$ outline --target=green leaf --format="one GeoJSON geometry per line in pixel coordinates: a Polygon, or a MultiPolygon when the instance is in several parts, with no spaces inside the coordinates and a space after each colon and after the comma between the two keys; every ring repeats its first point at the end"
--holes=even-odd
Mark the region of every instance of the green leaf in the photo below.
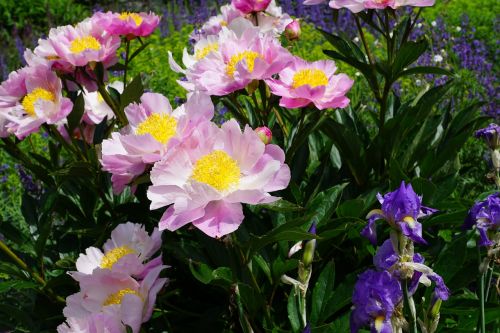
{"type": "Polygon", "coordinates": [[[404,43],[397,53],[392,67],[392,80],[400,76],[400,72],[404,70],[404,68],[408,66],[414,62],[424,53],[428,46],[427,40],[423,39],[416,42],[411,41],[404,43]]]}
{"type": "Polygon", "coordinates": [[[342,184],[334,186],[329,189],[318,194],[310,203],[307,208],[308,213],[312,214],[312,220],[316,222],[319,227],[327,220],[332,216],[336,209],[341,197],[342,193],[344,189],[347,185],[347,183],[342,184]]]}
{"type": "Polygon", "coordinates": [[[263,204],[257,205],[258,208],[262,208],[278,212],[291,212],[302,211],[305,209],[304,208],[298,205],[283,199],[267,204],[263,204]]]}
{"type": "Polygon", "coordinates": [[[362,63],[366,63],[366,59],[365,55],[359,47],[353,42],[350,39],[335,35],[329,33],[323,30],[318,29],[327,40],[331,44],[343,55],[346,57],[354,56],[354,59],[362,63]]]}
{"type": "Polygon", "coordinates": [[[140,101],[140,97],[144,94],[144,88],[142,82],[141,76],[139,73],[126,87],[121,95],[120,102],[120,109],[122,110],[131,103],[135,102],[136,103],[140,101]]]}
{"type": "Polygon", "coordinates": [[[327,303],[322,312],[320,317],[318,318],[318,322],[325,322],[326,320],[344,307],[348,306],[351,302],[352,293],[356,279],[357,279],[357,273],[352,273],[347,275],[344,281],[339,285],[337,287],[327,302],[327,303]]]}
{"type": "Polygon", "coordinates": [[[363,213],[365,205],[365,203],[363,199],[353,199],[344,202],[338,207],[336,212],[339,217],[361,217],[363,213]]]}
{"type": "Polygon", "coordinates": [[[330,160],[332,164],[332,166],[338,170],[340,170],[342,166],[342,159],[339,151],[335,145],[333,143],[330,151],[330,160]]]}
{"type": "Polygon", "coordinates": [[[292,328],[292,332],[299,332],[301,327],[301,322],[299,310],[299,307],[297,299],[297,292],[296,288],[293,287],[291,292],[288,297],[287,309],[288,315],[289,320],[292,328]]]}
{"type": "Polygon", "coordinates": [[[335,265],[333,261],[329,261],[325,266],[314,286],[312,297],[311,313],[310,317],[310,321],[312,325],[318,325],[318,319],[322,317],[322,314],[333,293],[334,288],[335,276],[335,265]]]}
{"type": "Polygon", "coordinates": [[[453,76],[454,74],[453,72],[442,68],[431,66],[417,66],[402,71],[394,78],[395,80],[401,77],[419,74],[433,74],[440,75],[453,76]]]}
{"type": "Polygon", "coordinates": [[[7,281],[1,281],[0,284],[0,294],[5,293],[11,290],[12,289],[16,290],[16,291],[24,289],[38,289],[38,285],[35,283],[31,281],[13,280],[9,280],[7,281]]]}
{"type": "Polygon", "coordinates": [[[189,267],[191,272],[196,279],[204,284],[209,284],[215,280],[222,280],[229,283],[232,283],[233,279],[232,275],[232,271],[227,267],[220,267],[214,270],[213,270],[207,265],[203,263],[190,260],[189,263],[189,267]]]}
{"type": "Polygon", "coordinates": [[[77,97],[74,103],[73,108],[71,112],[68,116],[67,118],[68,122],[69,132],[72,133],[79,125],[84,112],[84,107],[85,105],[84,100],[83,93],[80,93],[77,97]]]}

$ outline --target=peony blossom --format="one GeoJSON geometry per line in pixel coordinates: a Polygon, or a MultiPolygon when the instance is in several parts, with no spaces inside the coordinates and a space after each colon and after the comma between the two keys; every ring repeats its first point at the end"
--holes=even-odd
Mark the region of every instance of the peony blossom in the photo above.
{"type": "Polygon", "coordinates": [[[257,12],[265,11],[266,9],[269,5],[271,1],[272,0],[232,0],[232,2],[231,2],[233,6],[244,14],[256,13],[257,12]]]}
{"type": "Polygon", "coordinates": [[[283,69],[291,60],[291,54],[280,45],[279,41],[270,34],[263,34],[247,20],[240,18],[232,22],[232,31],[226,28],[219,34],[218,47],[220,52],[211,52],[204,58],[198,61],[192,69],[185,74],[191,87],[184,85],[184,87],[206,92],[207,94],[221,96],[244,88],[254,80],[261,80],[269,78],[283,69]]]}
{"type": "MultiPolygon", "coordinates": [[[[105,68],[109,67],[117,62],[116,52],[121,42],[119,37],[111,35],[105,32],[101,26],[97,24],[91,19],[86,19],[75,26],[67,25],[50,30],[48,39],[55,54],[51,55],[45,55],[46,58],[57,63],[68,63],[73,66],[85,66],[92,62],[102,62],[105,68]]],[[[42,50],[35,49],[35,54],[41,54],[42,50]]],[[[49,45],[44,45],[48,49],[49,45]]]]}
{"type": "Polygon", "coordinates": [[[221,14],[214,16],[210,17],[203,25],[199,30],[194,32],[191,36],[192,39],[198,40],[203,37],[211,35],[217,35],[221,31],[223,27],[228,26],[233,20],[237,18],[242,17],[243,14],[238,10],[231,4],[228,4],[220,7],[221,14]]]}
{"type": "MultiPolygon", "coordinates": [[[[334,9],[346,8],[355,13],[357,13],[366,9],[384,9],[388,7],[395,9],[404,6],[409,6],[422,7],[433,6],[436,0],[332,0],[329,2],[329,6],[334,9]]],[[[304,5],[314,5],[323,3],[327,0],[304,0],[304,5]]]]}
{"type": "Polygon", "coordinates": [[[236,230],[244,218],[241,203],[254,204],[273,202],[278,199],[268,193],[286,188],[290,180],[290,169],[284,162],[285,157],[282,149],[272,144],[265,145],[258,136],[250,127],[246,126],[243,133],[235,120],[231,120],[218,127],[212,123],[205,123],[193,131],[190,144],[176,147],[166,158],[156,163],[151,172],[152,185],[148,190],[148,197],[151,201],[151,210],[170,205],[163,215],[159,223],[160,230],[166,229],[173,231],[189,223],[212,237],[221,237],[236,230]]]}
{"type": "Polygon", "coordinates": [[[169,61],[170,68],[174,71],[178,73],[186,74],[186,71],[192,69],[198,61],[204,58],[210,54],[214,52],[218,52],[219,48],[219,44],[218,37],[213,35],[208,35],[210,36],[203,37],[194,44],[194,52],[192,55],[187,52],[187,48],[184,48],[183,53],[182,61],[185,67],[185,69],[180,66],[175,61],[170,51],[168,51],[169,61]]]}
{"type": "MultiPolygon", "coordinates": [[[[99,124],[105,119],[103,118],[111,119],[115,116],[113,111],[105,101],[100,93],[96,91],[94,92],[90,92],[84,89],[84,93],[85,111],[82,119],[85,123],[90,124],[99,124]]],[[[119,81],[116,81],[106,86],[112,88],[116,90],[121,94],[124,88],[123,82],[119,81]]]]}
{"type": "Polygon", "coordinates": [[[418,196],[414,191],[411,184],[406,185],[404,180],[398,189],[383,196],[378,193],[377,197],[382,206],[381,209],[372,210],[368,215],[368,225],[362,230],[361,234],[368,239],[374,244],[376,244],[376,226],[375,221],[379,219],[383,219],[387,221],[390,226],[401,231],[403,235],[409,238],[416,243],[426,244],[426,242],[422,237],[422,226],[417,220],[418,218],[430,215],[437,211],[422,205],[422,197],[418,196]]]}
{"type": "Polygon", "coordinates": [[[13,133],[20,139],[22,139],[31,133],[37,131],[42,124],[57,124],[63,122],[72,109],[72,103],[69,99],[62,96],[62,85],[61,81],[54,72],[53,73],[47,65],[38,65],[25,67],[17,71],[10,74],[7,80],[0,85],[0,115],[7,123],[2,131],[13,133]]]}
{"type": "Polygon", "coordinates": [[[345,95],[352,86],[353,82],[346,74],[335,74],[336,69],[335,62],[330,60],[321,60],[310,63],[299,58],[295,57],[291,63],[279,73],[279,79],[268,79],[266,82],[270,88],[272,93],[278,96],[281,96],[280,105],[289,108],[297,108],[304,107],[312,103],[320,110],[327,108],[342,108],[348,105],[349,100],[345,95]]]}
{"type": "Polygon", "coordinates": [[[124,12],[120,13],[106,12],[107,13],[97,12],[92,18],[96,24],[103,28],[107,32],[112,35],[119,35],[126,36],[130,39],[136,37],[145,37],[151,35],[158,26],[161,18],[153,13],[136,13],[124,12]]]}
{"type": "Polygon", "coordinates": [[[80,275],[74,276],[80,284],[81,291],[66,298],[66,306],[63,310],[64,315],[71,320],[84,320],[96,314],[103,313],[112,317],[126,325],[131,326],[133,333],[138,333],[142,323],[146,322],[151,316],[158,292],[159,292],[168,280],[164,278],[159,278],[159,274],[166,266],[156,266],[147,273],[143,280],[139,282],[130,276],[125,274],[104,269],[95,269],[91,275],[80,275]]]}
{"type": "Polygon", "coordinates": [[[146,265],[143,264],[148,260],[158,251],[161,246],[161,233],[156,227],[150,236],[146,231],[143,225],[128,222],[118,225],[111,233],[111,237],[103,246],[104,252],[99,249],[94,247],[90,247],[86,249],[86,254],[81,254],[76,263],[77,271],[86,275],[92,274],[94,270],[98,268],[107,269],[131,275],[138,276],[144,275],[144,271],[161,263],[161,258],[152,261],[146,265]]]}
{"type": "Polygon", "coordinates": [[[101,163],[104,169],[112,174],[113,189],[116,193],[120,193],[136,177],[145,172],[147,167],[161,159],[170,148],[184,141],[198,124],[210,120],[214,114],[214,107],[209,97],[201,93],[193,93],[185,104],[172,111],[169,101],[164,96],[154,93],[145,93],[141,98],[141,104],[133,103],[124,109],[130,125],[120,133],[114,132],[111,138],[104,141],[102,145],[102,154],[101,163]]]}

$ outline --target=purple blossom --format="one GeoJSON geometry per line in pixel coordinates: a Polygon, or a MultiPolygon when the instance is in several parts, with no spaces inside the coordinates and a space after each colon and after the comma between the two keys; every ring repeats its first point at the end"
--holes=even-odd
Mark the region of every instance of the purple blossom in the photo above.
{"type": "Polygon", "coordinates": [[[471,229],[475,226],[478,231],[480,236],[479,245],[482,246],[491,246],[495,244],[488,236],[488,231],[498,231],[500,227],[500,192],[495,193],[490,195],[484,200],[475,203],[473,207],[469,211],[468,215],[463,226],[464,229],[471,229]]]}
{"type": "Polygon", "coordinates": [[[359,276],[354,288],[352,300],[354,306],[350,320],[351,333],[355,333],[365,326],[370,326],[371,332],[382,333],[392,333],[391,318],[397,305],[401,302],[403,294],[400,282],[392,275],[387,271],[383,271],[367,270],[359,276]]]}
{"type": "Polygon", "coordinates": [[[401,281],[406,276],[410,278],[409,289],[410,294],[414,294],[416,291],[420,282],[429,286],[431,281],[435,282],[436,286],[434,292],[441,300],[447,300],[449,296],[449,291],[441,277],[426,265],[424,265],[425,259],[420,253],[414,253],[412,259],[401,257],[394,248],[392,241],[388,239],[378,249],[374,257],[374,264],[377,269],[381,271],[389,271],[396,278],[401,281]],[[409,271],[411,275],[407,275],[409,271]]]}
{"type": "Polygon", "coordinates": [[[361,235],[369,239],[374,244],[376,244],[377,238],[375,221],[381,219],[386,220],[392,227],[401,231],[403,235],[420,244],[426,244],[426,242],[422,237],[422,226],[416,219],[433,214],[437,210],[422,206],[422,197],[418,196],[414,191],[411,184],[406,185],[404,180],[398,189],[383,196],[379,194],[376,196],[382,205],[381,210],[373,210],[368,215],[368,225],[362,230],[361,235]]]}
{"type": "Polygon", "coordinates": [[[491,149],[495,149],[499,147],[500,147],[500,127],[496,124],[492,123],[487,127],[476,131],[475,136],[477,138],[483,138],[489,146],[491,149]]]}

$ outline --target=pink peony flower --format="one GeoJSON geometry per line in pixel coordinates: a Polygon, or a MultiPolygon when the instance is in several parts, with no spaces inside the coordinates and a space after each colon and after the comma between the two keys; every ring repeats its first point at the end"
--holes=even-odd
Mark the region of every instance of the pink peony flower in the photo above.
{"type": "Polygon", "coordinates": [[[178,146],[174,149],[162,160],[156,163],[151,172],[152,185],[148,190],[148,197],[151,201],[151,210],[170,205],[163,215],[159,223],[160,230],[166,229],[173,231],[189,223],[211,237],[221,237],[236,230],[244,218],[241,203],[255,204],[272,202],[279,199],[267,193],[287,188],[290,178],[290,168],[284,163],[285,155],[281,148],[272,144],[265,145],[254,131],[247,125],[243,133],[235,120],[231,120],[218,127],[212,123],[204,123],[193,131],[190,145],[178,146]]]}
{"type": "Polygon", "coordinates": [[[109,67],[117,62],[116,50],[120,47],[121,42],[119,37],[106,33],[101,26],[91,19],[87,19],[74,26],[69,25],[50,30],[48,40],[50,41],[51,51],[48,45],[44,45],[44,49],[35,49],[35,54],[44,55],[46,59],[54,61],[61,67],[66,68],[68,63],[73,66],[86,66],[92,62],[102,62],[105,68],[109,67]],[[49,54],[54,51],[56,54],[49,54]]]}
{"type": "MultiPolygon", "coordinates": [[[[330,7],[335,9],[346,8],[355,13],[359,12],[366,9],[383,9],[389,7],[395,9],[404,6],[409,6],[422,7],[433,6],[436,0],[332,0],[328,3],[330,7]]],[[[305,0],[304,3],[306,5],[314,5],[322,3],[327,0],[305,0]]]]}
{"type": "Polygon", "coordinates": [[[84,318],[67,318],[66,322],[62,324],[57,327],[57,333],[126,333],[126,327],[120,321],[117,317],[109,314],[101,313],[96,313],[84,318]]]}
{"type": "Polygon", "coordinates": [[[201,38],[194,44],[194,51],[193,56],[187,52],[187,48],[184,48],[183,53],[182,61],[185,67],[185,69],[178,65],[174,59],[171,52],[168,50],[170,68],[174,71],[178,73],[186,74],[186,71],[192,69],[198,61],[204,58],[213,52],[218,52],[219,46],[218,37],[213,35],[209,35],[201,38]]]}
{"type": "Polygon", "coordinates": [[[31,133],[37,131],[42,124],[57,124],[65,121],[66,116],[72,111],[72,103],[69,99],[62,96],[62,86],[61,81],[57,76],[47,65],[39,64],[39,65],[24,67],[16,72],[12,72],[7,79],[0,87],[0,115],[7,123],[3,129],[4,135],[6,131],[14,134],[20,139],[22,139],[31,133]]]}
{"type": "Polygon", "coordinates": [[[268,6],[271,1],[272,0],[232,0],[232,4],[236,9],[240,10],[243,14],[247,14],[264,11],[268,6]]]}
{"type": "Polygon", "coordinates": [[[160,17],[151,12],[148,14],[143,12],[141,13],[136,13],[124,12],[120,13],[106,12],[108,13],[96,12],[92,18],[96,24],[102,27],[107,32],[112,35],[121,35],[126,36],[130,39],[136,37],[143,37],[151,35],[160,23],[160,17]]]}
{"type": "Polygon", "coordinates": [[[130,276],[125,274],[104,269],[95,269],[91,275],[80,275],[74,276],[80,284],[81,291],[66,298],[66,306],[63,310],[65,317],[70,318],[74,321],[87,319],[96,314],[102,313],[117,319],[117,321],[122,323],[131,327],[134,333],[138,333],[142,323],[146,322],[151,316],[158,292],[159,292],[168,280],[164,278],[159,278],[159,274],[166,266],[157,266],[149,271],[142,281],[138,282],[130,276]]]}
{"type": "Polygon", "coordinates": [[[196,40],[211,35],[217,35],[221,31],[223,27],[227,26],[235,19],[244,15],[231,4],[228,4],[220,7],[221,14],[214,16],[210,17],[203,25],[199,30],[194,32],[190,37],[196,40]]]}
{"type": "Polygon", "coordinates": [[[193,93],[185,104],[173,111],[168,100],[163,95],[152,93],[146,93],[141,98],[141,104],[131,104],[124,109],[130,125],[121,133],[113,133],[112,138],[104,141],[102,145],[102,154],[101,163],[104,169],[112,174],[113,190],[118,194],[136,177],[145,172],[146,168],[161,159],[166,153],[172,147],[184,141],[198,124],[210,120],[214,114],[214,107],[209,97],[201,93],[193,93]]]}
{"type": "Polygon", "coordinates": [[[146,268],[151,269],[152,265],[161,265],[161,258],[159,260],[153,260],[151,265],[143,265],[148,260],[158,251],[161,246],[161,233],[156,227],[150,236],[146,231],[143,225],[128,222],[119,225],[112,231],[111,238],[103,245],[104,253],[99,249],[94,247],[90,247],[86,249],[86,254],[80,254],[76,264],[77,271],[86,275],[91,274],[97,268],[107,269],[129,275],[142,276],[146,268]]]}
{"type": "MultiPolygon", "coordinates": [[[[112,109],[108,105],[104,100],[100,93],[96,91],[94,92],[90,92],[85,89],[84,90],[85,111],[82,119],[85,123],[90,124],[99,124],[107,117],[108,120],[112,119],[115,116],[112,109]]],[[[115,82],[108,84],[107,87],[110,87],[116,90],[121,94],[124,88],[123,82],[119,81],[115,81],[115,82]]]]}
{"type": "Polygon", "coordinates": [[[348,105],[349,100],[345,95],[352,86],[353,82],[347,75],[343,74],[335,75],[336,67],[334,61],[328,60],[321,60],[310,63],[299,58],[294,58],[293,62],[279,73],[279,79],[268,79],[266,82],[270,88],[272,93],[282,97],[280,101],[280,106],[291,108],[297,108],[304,107],[312,103],[320,110],[327,108],[342,108],[348,105]]]}
{"type": "Polygon", "coordinates": [[[189,85],[183,84],[184,87],[205,92],[210,95],[222,96],[244,88],[254,80],[262,80],[270,77],[283,69],[291,60],[291,54],[280,45],[279,41],[270,34],[263,34],[247,20],[240,18],[232,21],[232,30],[225,28],[219,35],[219,52],[211,52],[204,58],[198,61],[191,70],[186,72],[186,76],[189,85]]]}

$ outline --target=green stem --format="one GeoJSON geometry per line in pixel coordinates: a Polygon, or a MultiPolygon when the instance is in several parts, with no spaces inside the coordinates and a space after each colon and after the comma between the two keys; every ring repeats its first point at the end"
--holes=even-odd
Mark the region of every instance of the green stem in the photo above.
{"type": "Polygon", "coordinates": [[[418,333],[416,315],[414,311],[410,308],[410,304],[412,303],[412,300],[408,290],[409,279],[405,279],[403,284],[404,300],[404,308],[406,309],[406,313],[409,314],[409,319],[410,317],[409,323],[410,333],[418,333]]]}
{"type": "Polygon", "coordinates": [[[479,247],[478,248],[478,263],[480,268],[479,277],[479,281],[480,283],[479,288],[480,310],[480,314],[478,326],[480,327],[480,333],[487,333],[486,331],[485,316],[485,274],[484,270],[481,269],[482,262],[481,257],[481,253],[479,247]]]}
{"type": "Polygon", "coordinates": [[[129,60],[130,42],[130,41],[127,37],[126,46],[125,64],[125,65],[123,82],[124,86],[125,89],[127,85],[127,76],[129,60]]]}
{"type": "MultiPolygon", "coordinates": [[[[47,283],[39,274],[35,272],[20,258],[7,246],[4,242],[0,241],[0,249],[19,267],[23,270],[29,273],[32,278],[43,287],[45,287],[47,283]]],[[[51,297],[58,302],[66,302],[63,298],[55,294],[51,290],[47,290],[47,294],[51,297]]]]}
{"type": "Polygon", "coordinates": [[[492,281],[492,279],[494,271],[494,266],[495,268],[494,262],[492,266],[488,265],[488,269],[485,282],[487,283],[486,288],[485,297],[485,301],[488,302],[489,294],[492,281]]]}

